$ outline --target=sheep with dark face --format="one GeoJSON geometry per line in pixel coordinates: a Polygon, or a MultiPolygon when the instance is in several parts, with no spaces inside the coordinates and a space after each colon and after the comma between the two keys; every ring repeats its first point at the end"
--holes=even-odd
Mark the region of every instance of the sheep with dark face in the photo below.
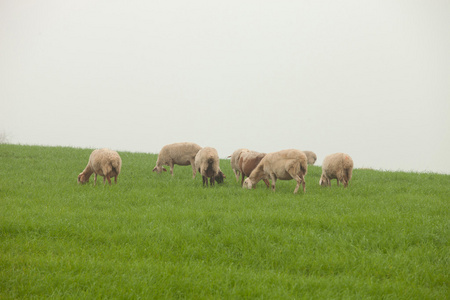
{"type": "Polygon", "coordinates": [[[275,191],[276,179],[285,180],[296,179],[297,184],[293,194],[297,193],[301,183],[303,186],[303,191],[306,192],[305,183],[305,176],[307,173],[307,159],[305,154],[301,151],[294,149],[287,149],[289,150],[284,150],[267,154],[260,162],[247,179],[245,179],[243,187],[249,189],[262,179],[271,179],[272,183],[272,190],[275,191]]]}
{"type": "Polygon", "coordinates": [[[114,177],[114,182],[117,183],[117,178],[120,173],[121,169],[122,162],[119,154],[115,151],[106,148],[94,150],[90,155],[88,163],[85,169],[78,176],[77,183],[83,184],[89,182],[90,177],[94,172],[94,186],[96,185],[97,175],[103,176],[103,181],[105,185],[106,181],[111,185],[111,177],[114,177]]]}
{"type": "Polygon", "coordinates": [[[226,175],[222,172],[220,168],[219,169],[218,175],[215,176],[215,181],[220,184],[224,182],[224,180],[226,177],[226,175]]]}
{"type": "Polygon", "coordinates": [[[162,148],[160,152],[155,166],[153,172],[161,173],[163,171],[168,171],[162,166],[167,164],[170,168],[170,172],[173,177],[173,169],[175,164],[183,166],[192,165],[193,177],[194,179],[196,174],[195,161],[195,157],[198,152],[201,148],[200,146],[194,143],[186,142],[181,143],[177,143],[166,145],[162,148]]]}
{"type": "Polygon", "coordinates": [[[341,181],[345,187],[347,187],[350,180],[351,180],[353,167],[353,161],[351,157],[347,154],[343,153],[336,153],[326,156],[322,165],[322,174],[320,179],[319,184],[323,186],[331,186],[331,179],[337,179],[337,186],[341,181]]]}
{"type": "Polygon", "coordinates": [[[203,181],[203,185],[208,186],[208,178],[210,178],[210,184],[212,187],[215,183],[216,177],[219,178],[218,182],[223,181],[223,174],[219,166],[219,162],[220,162],[217,150],[211,147],[206,147],[199,150],[195,157],[195,168],[199,171],[202,176],[203,181]]]}

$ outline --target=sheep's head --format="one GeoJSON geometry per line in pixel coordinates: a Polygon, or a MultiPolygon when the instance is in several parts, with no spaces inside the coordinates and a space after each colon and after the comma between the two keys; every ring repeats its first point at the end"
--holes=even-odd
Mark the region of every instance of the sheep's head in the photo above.
{"type": "Polygon", "coordinates": [[[88,182],[89,182],[89,178],[86,177],[88,176],[84,175],[86,174],[80,173],[78,176],[77,180],[78,184],[84,184],[88,182]]]}
{"type": "Polygon", "coordinates": [[[252,189],[253,185],[250,179],[251,178],[247,178],[247,180],[246,178],[243,184],[243,188],[252,189]]]}
{"type": "Polygon", "coordinates": [[[160,166],[155,166],[153,170],[151,171],[155,172],[159,173],[158,174],[162,172],[162,171],[166,172],[167,171],[164,167],[160,166]]]}
{"type": "Polygon", "coordinates": [[[321,175],[321,177],[319,181],[319,184],[322,186],[328,186],[329,184],[329,179],[323,175],[321,175]]]}
{"type": "Polygon", "coordinates": [[[215,176],[215,180],[220,184],[221,183],[223,183],[225,177],[226,179],[226,176],[225,175],[220,169],[218,175],[215,176]]]}

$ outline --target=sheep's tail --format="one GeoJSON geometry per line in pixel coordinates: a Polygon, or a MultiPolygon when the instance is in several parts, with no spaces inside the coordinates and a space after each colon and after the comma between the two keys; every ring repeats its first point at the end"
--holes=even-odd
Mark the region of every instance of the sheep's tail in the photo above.
{"type": "Polygon", "coordinates": [[[345,174],[348,179],[349,182],[352,176],[353,162],[351,158],[347,155],[345,155],[344,158],[344,164],[343,162],[344,170],[345,174]]]}
{"type": "Polygon", "coordinates": [[[346,168],[345,171],[347,176],[346,176],[347,178],[348,183],[351,179],[352,175],[352,169],[354,168],[350,167],[348,168],[346,168]]]}
{"type": "Polygon", "coordinates": [[[112,161],[111,163],[112,171],[113,171],[118,175],[120,173],[121,169],[121,165],[119,161],[112,161]]]}

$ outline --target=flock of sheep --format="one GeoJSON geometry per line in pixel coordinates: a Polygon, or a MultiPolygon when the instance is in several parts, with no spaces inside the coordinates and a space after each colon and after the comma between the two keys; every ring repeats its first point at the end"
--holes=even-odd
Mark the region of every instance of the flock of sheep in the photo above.
{"type": "MultiPolygon", "coordinates": [[[[266,154],[242,148],[233,152],[230,162],[237,181],[241,178],[241,184],[244,188],[251,189],[262,179],[269,188],[269,178],[272,182],[272,190],[275,191],[275,184],[277,179],[284,180],[296,180],[297,184],[294,191],[296,194],[301,184],[305,193],[305,177],[308,165],[314,164],[317,158],[315,153],[308,151],[302,151],[294,149],[283,150],[266,154]]],[[[192,166],[193,178],[195,178],[197,171],[202,175],[203,185],[208,186],[208,178],[211,185],[222,182],[226,176],[220,169],[218,151],[210,147],[201,147],[195,143],[185,142],[171,144],[164,146],[159,153],[157,161],[153,171],[159,173],[167,170],[162,166],[169,166],[172,177],[174,165],[192,166]]],[[[90,177],[94,173],[94,186],[97,180],[97,175],[103,176],[103,182],[111,184],[111,177],[117,184],[117,177],[120,173],[122,162],[118,152],[105,148],[95,150],[91,153],[87,166],[78,176],[78,183],[87,183],[90,177]]],[[[331,186],[331,179],[337,179],[337,184],[342,183],[346,188],[352,176],[353,161],[349,155],[344,153],[335,153],[325,157],[322,166],[322,173],[319,184],[323,186],[331,186]]]]}

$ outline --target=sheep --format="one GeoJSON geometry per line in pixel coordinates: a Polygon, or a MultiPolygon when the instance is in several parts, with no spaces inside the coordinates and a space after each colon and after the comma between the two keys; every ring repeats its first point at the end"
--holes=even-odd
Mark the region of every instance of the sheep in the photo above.
{"type": "MultiPolygon", "coordinates": [[[[243,186],[245,176],[249,177],[251,173],[256,167],[266,154],[267,153],[261,153],[253,151],[248,151],[250,152],[242,152],[239,159],[239,168],[241,171],[242,177],[241,182],[241,186],[243,186]]],[[[267,187],[269,187],[269,182],[267,179],[263,179],[263,180],[267,187]]]]}
{"type": "Polygon", "coordinates": [[[353,161],[351,157],[347,154],[343,153],[336,153],[326,156],[322,165],[322,174],[319,183],[322,186],[331,186],[331,179],[337,179],[337,184],[339,187],[339,182],[342,182],[345,188],[347,187],[350,180],[352,176],[353,165],[353,161]]]}
{"type": "Polygon", "coordinates": [[[229,156],[227,157],[232,159],[230,161],[231,167],[235,175],[237,183],[239,181],[239,177],[241,172],[239,165],[239,160],[242,153],[249,152],[250,150],[245,148],[242,148],[235,150],[231,156],[229,156]]]}
{"type": "Polygon", "coordinates": [[[170,172],[173,177],[173,169],[175,164],[183,166],[192,165],[193,177],[194,179],[196,175],[195,162],[195,157],[198,152],[201,148],[200,146],[194,143],[186,142],[176,143],[166,145],[160,150],[156,164],[152,171],[155,172],[160,173],[163,171],[168,171],[162,166],[167,164],[170,168],[170,172]]]}
{"type": "Polygon", "coordinates": [[[303,151],[307,157],[307,161],[308,165],[314,165],[314,164],[317,159],[317,157],[315,153],[311,151],[303,151]]]}
{"type": "Polygon", "coordinates": [[[219,162],[219,158],[218,153],[216,149],[211,147],[205,147],[198,151],[195,157],[195,168],[199,171],[202,176],[203,182],[203,186],[208,186],[208,178],[210,178],[210,184],[212,187],[215,183],[216,176],[220,178],[220,174],[224,174],[220,171],[219,162]]]}
{"type": "Polygon", "coordinates": [[[307,173],[307,160],[306,156],[302,151],[294,149],[287,149],[289,150],[284,150],[267,154],[260,162],[256,168],[252,171],[249,177],[245,179],[243,187],[249,189],[262,179],[270,178],[272,181],[272,190],[275,191],[276,179],[285,180],[295,179],[297,183],[294,193],[296,195],[301,183],[303,186],[303,192],[306,192],[305,183],[305,176],[307,173]]]}
{"type": "Polygon", "coordinates": [[[117,178],[121,170],[122,160],[117,152],[106,148],[102,148],[93,151],[90,156],[88,163],[85,169],[78,176],[77,182],[81,184],[87,183],[93,172],[95,174],[94,179],[94,186],[96,185],[97,175],[103,176],[104,185],[107,179],[110,186],[111,184],[111,177],[114,177],[114,182],[117,183],[117,178]]]}

